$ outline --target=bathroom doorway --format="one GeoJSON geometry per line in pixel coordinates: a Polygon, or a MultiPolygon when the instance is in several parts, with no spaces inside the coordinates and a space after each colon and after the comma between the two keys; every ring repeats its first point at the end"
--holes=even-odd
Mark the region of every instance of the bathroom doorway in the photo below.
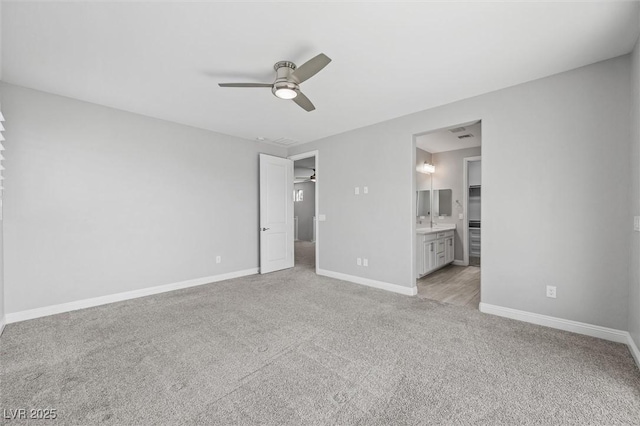
{"type": "Polygon", "coordinates": [[[414,135],[416,145],[415,184],[415,257],[415,272],[418,297],[455,305],[478,309],[480,301],[480,200],[479,196],[481,172],[480,165],[482,134],[480,120],[414,135]]]}
{"type": "Polygon", "coordinates": [[[318,265],[318,228],[317,224],[318,220],[317,209],[319,172],[317,151],[314,151],[289,157],[294,163],[294,189],[293,193],[294,207],[294,259],[295,268],[316,272],[318,265]]]}

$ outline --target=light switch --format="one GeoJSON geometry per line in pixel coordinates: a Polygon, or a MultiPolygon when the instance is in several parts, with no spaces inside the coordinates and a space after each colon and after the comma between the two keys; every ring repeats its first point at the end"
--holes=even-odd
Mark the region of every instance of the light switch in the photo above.
{"type": "Polygon", "coordinates": [[[640,216],[634,216],[634,231],[639,232],[640,232],[640,216]]]}
{"type": "Polygon", "coordinates": [[[359,195],[360,193],[360,189],[359,187],[355,187],[354,193],[356,194],[354,195],[359,195]]]}
{"type": "Polygon", "coordinates": [[[459,220],[463,220],[464,219],[464,215],[463,213],[459,213],[459,220]]]}
{"type": "Polygon", "coordinates": [[[363,192],[364,194],[368,194],[368,187],[366,186],[363,187],[363,192]]]}
{"type": "Polygon", "coordinates": [[[360,266],[362,265],[362,259],[358,257],[356,263],[357,261],[357,265],[360,266]]]}
{"type": "Polygon", "coordinates": [[[369,266],[368,264],[368,260],[367,258],[363,258],[363,266],[367,267],[369,266]]]}

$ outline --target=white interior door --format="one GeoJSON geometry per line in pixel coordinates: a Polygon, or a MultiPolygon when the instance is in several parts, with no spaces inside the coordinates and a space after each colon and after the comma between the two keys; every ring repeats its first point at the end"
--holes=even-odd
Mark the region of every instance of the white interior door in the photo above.
{"type": "Polygon", "coordinates": [[[294,228],[293,205],[293,161],[285,158],[276,157],[260,153],[260,274],[294,267],[294,228]]]}

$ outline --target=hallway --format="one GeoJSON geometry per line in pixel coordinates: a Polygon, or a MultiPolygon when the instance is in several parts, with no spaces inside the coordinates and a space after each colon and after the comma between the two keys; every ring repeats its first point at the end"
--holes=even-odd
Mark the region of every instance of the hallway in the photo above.
{"type": "Polygon", "coordinates": [[[315,251],[316,247],[315,242],[305,241],[295,241],[295,268],[307,269],[312,270],[314,273],[316,265],[315,266],[316,255],[315,251]]]}

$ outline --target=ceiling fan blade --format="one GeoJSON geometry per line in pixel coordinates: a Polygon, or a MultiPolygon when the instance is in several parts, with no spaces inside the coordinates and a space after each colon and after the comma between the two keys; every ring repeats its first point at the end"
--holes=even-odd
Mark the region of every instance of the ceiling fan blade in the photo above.
{"type": "Polygon", "coordinates": [[[257,87],[266,87],[270,88],[274,85],[271,84],[263,83],[219,83],[218,85],[221,87],[236,87],[245,88],[250,87],[248,88],[257,87]]]}
{"type": "Polygon", "coordinates": [[[295,98],[291,99],[297,104],[304,109],[309,112],[315,110],[315,106],[312,103],[302,92],[298,91],[297,90],[297,95],[295,98]]]}
{"type": "Polygon", "coordinates": [[[312,77],[320,71],[330,63],[331,59],[325,55],[326,54],[321,53],[300,66],[290,75],[297,83],[301,83],[307,80],[312,77]]]}

